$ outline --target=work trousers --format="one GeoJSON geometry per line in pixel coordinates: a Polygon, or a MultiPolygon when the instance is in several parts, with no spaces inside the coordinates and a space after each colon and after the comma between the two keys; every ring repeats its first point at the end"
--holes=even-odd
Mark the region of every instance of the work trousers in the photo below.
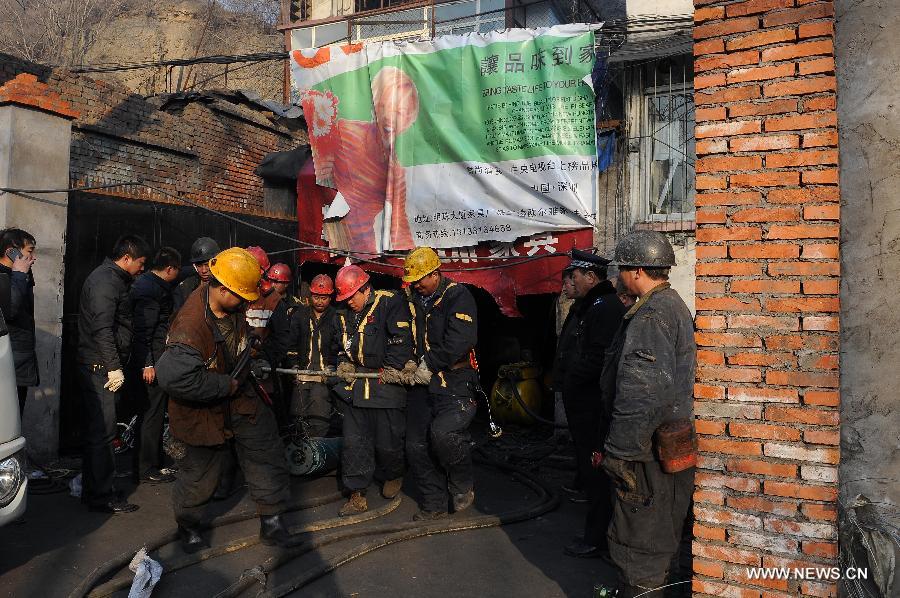
{"type": "Polygon", "coordinates": [[[471,438],[468,428],[476,413],[476,405],[470,396],[440,395],[431,394],[425,387],[418,386],[410,390],[407,399],[407,428],[406,449],[411,471],[418,488],[422,495],[422,509],[426,511],[446,511],[448,506],[448,489],[451,494],[465,494],[474,488],[473,471],[471,453],[471,438]]]}
{"type": "MultiPolygon", "coordinates": [[[[230,414],[230,427],[234,435],[233,443],[237,458],[248,484],[250,496],[255,501],[259,515],[264,516],[282,513],[290,497],[289,476],[284,456],[284,448],[279,436],[275,417],[270,408],[260,405],[253,422],[249,416],[230,414]]],[[[188,527],[194,527],[204,522],[205,507],[215,492],[224,469],[231,460],[231,446],[227,443],[215,446],[187,446],[185,456],[177,461],[178,470],[172,492],[173,507],[177,524],[188,527]]]]}
{"type": "Polygon", "coordinates": [[[80,364],[78,370],[83,400],[83,422],[84,444],[82,464],[82,502],[95,506],[102,505],[117,498],[114,487],[115,459],[113,444],[117,432],[116,403],[119,393],[112,393],[104,387],[108,380],[106,369],[80,364]]]}
{"type": "Polygon", "coordinates": [[[600,404],[597,400],[590,402],[570,400],[565,393],[563,398],[566,409],[566,417],[575,448],[577,480],[581,487],[587,495],[589,502],[588,512],[585,521],[583,535],[586,544],[603,548],[607,545],[606,534],[612,515],[611,482],[605,472],[592,466],[592,452],[602,449],[600,404]]]}
{"type": "Polygon", "coordinates": [[[343,441],[341,457],[342,482],[347,491],[364,493],[374,478],[382,482],[399,478],[403,475],[404,459],[405,414],[402,408],[363,408],[350,405],[345,409],[343,424],[343,441]]]}
{"type": "Polygon", "coordinates": [[[332,414],[334,410],[331,392],[326,384],[319,382],[298,382],[293,389],[290,408],[291,415],[294,419],[301,418],[303,423],[303,427],[308,437],[325,437],[329,432],[332,414]]]}
{"type": "Polygon", "coordinates": [[[580,398],[573,398],[572,394],[564,392],[562,396],[567,422],[575,451],[576,473],[576,482],[583,488],[586,483],[591,467],[591,453],[598,448],[597,442],[599,429],[600,410],[599,399],[590,401],[580,398]]]}
{"type": "Polygon", "coordinates": [[[135,476],[139,478],[162,466],[162,452],[161,448],[167,398],[166,395],[156,382],[148,386],[141,380],[137,380],[136,385],[138,402],[137,407],[138,418],[136,440],[134,450],[135,476]]]}
{"type": "Polygon", "coordinates": [[[20,418],[24,415],[25,404],[27,399],[28,391],[28,386],[17,386],[17,393],[19,402],[19,406],[20,418]]]}
{"type": "Polygon", "coordinates": [[[636,492],[625,492],[618,479],[615,483],[613,516],[609,527],[608,538],[611,559],[617,567],[621,583],[648,589],[660,587],[665,584],[670,565],[681,544],[682,532],[689,508],[694,486],[694,468],[674,474],[664,473],[657,461],[645,462],[629,462],[628,466],[634,471],[638,486],[636,492]]]}

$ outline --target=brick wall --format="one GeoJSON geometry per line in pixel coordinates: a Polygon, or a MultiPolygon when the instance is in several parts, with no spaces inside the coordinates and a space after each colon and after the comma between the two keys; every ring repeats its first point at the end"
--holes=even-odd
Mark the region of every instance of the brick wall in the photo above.
{"type": "Polygon", "coordinates": [[[794,580],[761,581],[748,579],[747,567],[835,566],[837,558],[836,500],[839,454],[838,369],[839,319],[839,200],[832,1],[808,0],[695,1],[695,66],[697,162],[697,339],[700,351],[695,406],[702,459],[695,494],[693,594],[742,597],[836,596],[835,583],[794,580]]]}
{"type": "MultiPolygon", "coordinates": [[[[0,85],[24,73],[34,74],[80,115],[73,123],[70,172],[73,186],[127,182],[139,180],[163,190],[221,210],[257,216],[284,218],[294,215],[269,211],[264,202],[263,181],[252,172],[267,153],[292,149],[305,142],[305,137],[274,124],[261,113],[245,106],[208,98],[191,103],[175,113],[160,110],[158,98],[148,99],[105,81],[50,69],[0,54],[0,85]]],[[[176,199],[143,187],[122,187],[99,192],[118,197],[181,204],[176,199]]]]}

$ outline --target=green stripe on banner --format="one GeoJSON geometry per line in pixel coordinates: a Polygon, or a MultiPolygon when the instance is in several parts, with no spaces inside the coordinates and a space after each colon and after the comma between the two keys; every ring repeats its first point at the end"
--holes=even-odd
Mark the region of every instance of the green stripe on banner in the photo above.
{"type": "Polygon", "coordinates": [[[394,125],[406,129],[396,136],[394,150],[400,165],[407,166],[468,161],[497,162],[549,155],[596,155],[593,90],[584,81],[593,68],[594,32],[565,37],[540,35],[523,42],[497,42],[482,46],[472,44],[426,53],[411,52],[372,60],[365,67],[329,78],[312,88],[321,91],[330,91],[339,98],[338,118],[370,122],[374,120],[372,87],[406,84],[402,75],[378,78],[384,67],[394,67],[407,76],[414,86],[420,107],[411,124],[379,123],[381,127],[394,125]]]}

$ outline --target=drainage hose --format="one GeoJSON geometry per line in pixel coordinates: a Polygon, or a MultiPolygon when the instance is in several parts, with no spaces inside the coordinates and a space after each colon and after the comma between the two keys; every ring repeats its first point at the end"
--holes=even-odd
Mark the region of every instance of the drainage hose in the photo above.
{"type": "Polygon", "coordinates": [[[555,428],[568,429],[568,424],[560,424],[542,417],[531,409],[521,397],[515,380],[511,377],[504,377],[509,383],[512,388],[514,398],[527,414],[537,421],[544,424],[549,425],[555,428]]]}
{"type": "MultiPolygon", "coordinates": [[[[379,549],[400,542],[431,535],[491,527],[533,519],[557,508],[560,500],[547,484],[524,469],[483,456],[475,461],[512,473],[513,478],[534,490],[539,498],[536,504],[495,516],[481,516],[462,519],[452,519],[424,524],[416,522],[360,527],[306,539],[296,535],[372,520],[392,512],[399,504],[399,498],[376,511],[340,520],[334,519],[298,526],[290,530],[293,536],[291,547],[284,549],[261,564],[244,572],[233,584],[218,594],[217,598],[236,597],[257,583],[266,584],[266,574],[298,557],[327,545],[358,537],[378,535],[378,538],[331,559],[263,594],[269,596],[282,596],[304,586],[334,570],[341,565],[379,549]]],[[[167,570],[173,571],[254,545],[259,539],[247,537],[176,559],[167,565],[167,570]]],[[[69,598],[82,598],[101,579],[130,562],[136,550],[122,554],[98,567],[73,590],[69,598]]],[[[287,510],[294,511],[323,505],[341,499],[340,493],[293,502],[287,510]]],[[[255,518],[256,512],[242,512],[216,518],[205,527],[214,528],[255,518]]],[[[130,575],[128,579],[116,578],[91,593],[92,598],[109,595],[116,590],[124,588],[130,580],[130,575]]],[[[149,552],[177,539],[177,529],[161,535],[154,540],[143,545],[149,552]]]]}
{"type": "MultiPolygon", "coordinates": [[[[69,594],[69,598],[83,598],[99,581],[115,571],[128,565],[141,547],[146,547],[148,552],[155,550],[162,546],[178,539],[177,527],[160,535],[152,540],[119,555],[97,567],[69,594]]],[[[343,497],[339,491],[323,496],[298,500],[288,505],[287,512],[313,508],[338,501],[343,497]]],[[[215,518],[202,527],[209,529],[236,523],[254,518],[258,516],[255,510],[229,514],[215,518]]]]}
{"type": "MultiPolygon", "coordinates": [[[[259,544],[259,535],[253,535],[231,541],[225,544],[209,548],[193,554],[184,555],[162,563],[164,575],[211,559],[238,551],[259,544]]],[[[340,517],[307,523],[289,527],[288,531],[290,535],[298,535],[304,533],[310,533],[370,521],[385,516],[400,507],[401,499],[397,498],[377,509],[349,517],[340,517]]],[[[134,575],[126,570],[123,574],[91,591],[88,598],[104,598],[119,590],[129,587],[132,583],[134,575]]]]}
{"type": "Polygon", "coordinates": [[[533,489],[539,496],[538,502],[533,505],[495,516],[482,516],[463,519],[454,519],[424,524],[419,522],[392,524],[343,531],[314,538],[300,544],[278,555],[271,557],[261,564],[244,572],[236,582],[218,594],[215,598],[235,598],[257,583],[266,584],[266,575],[279,567],[296,558],[326,545],[361,536],[380,535],[378,539],[353,548],[347,552],[328,560],[281,585],[261,593],[260,596],[279,597],[295,591],[334,570],[344,564],[381,548],[400,542],[431,535],[492,527],[519,522],[538,517],[557,508],[559,500],[554,491],[542,481],[523,469],[488,458],[482,458],[477,461],[512,473],[514,478],[533,489]]]}

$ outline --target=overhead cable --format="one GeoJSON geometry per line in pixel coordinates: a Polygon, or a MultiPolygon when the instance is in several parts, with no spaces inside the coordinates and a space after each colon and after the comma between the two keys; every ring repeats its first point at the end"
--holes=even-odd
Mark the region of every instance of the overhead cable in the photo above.
{"type": "MultiPolygon", "coordinates": [[[[322,251],[334,255],[351,258],[357,261],[388,268],[402,268],[402,264],[394,264],[369,258],[373,253],[339,249],[307,242],[266,228],[182,196],[140,181],[129,181],[119,183],[73,187],[58,189],[38,189],[0,188],[0,193],[10,193],[34,200],[64,207],[66,203],[46,200],[33,195],[40,194],[83,192],[121,187],[144,187],[161,195],[209,212],[236,223],[281,239],[300,245],[301,247],[294,249],[270,252],[276,254],[298,251],[322,251]]],[[[552,257],[569,257],[567,252],[555,252],[526,257],[466,256],[459,259],[484,260],[505,260],[504,264],[499,264],[461,268],[455,268],[453,272],[469,272],[505,268],[552,257]]],[[[402,255],[381,254],[384,258],[401,259],[402,255]]]]}

